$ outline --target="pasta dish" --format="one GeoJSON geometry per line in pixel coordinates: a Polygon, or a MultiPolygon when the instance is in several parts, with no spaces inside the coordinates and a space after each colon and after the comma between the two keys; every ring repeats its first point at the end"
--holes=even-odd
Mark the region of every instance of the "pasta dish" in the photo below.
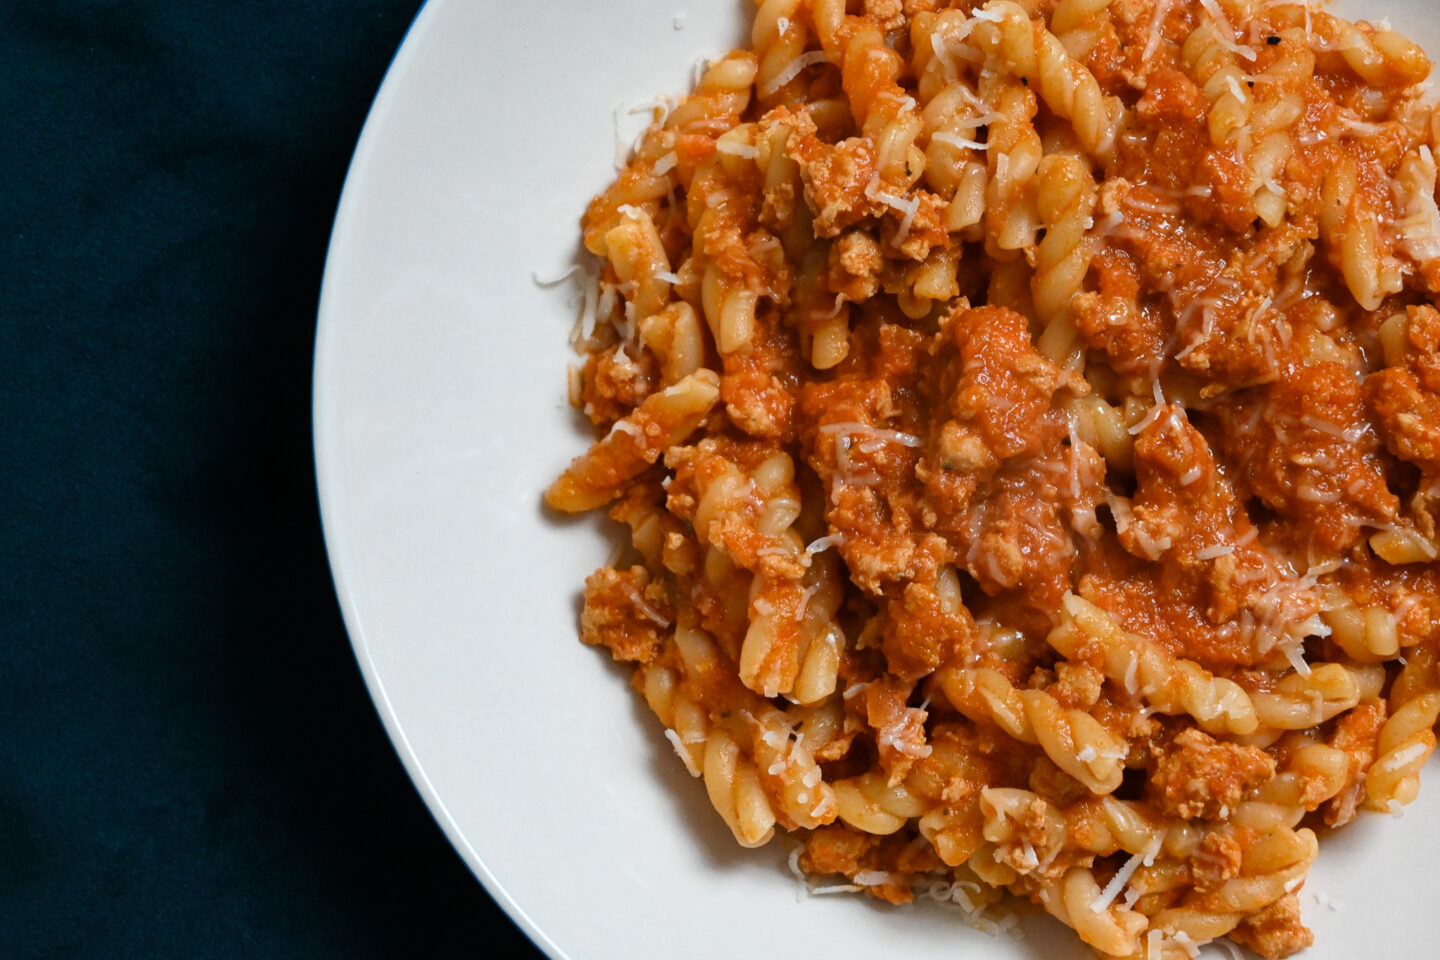
{"type": "Polygon", "coordinates": [[[759,0],[749,46],[708,64],[691,94],[666,105],[581,225],[597,267],[578,329],[570,398],[603,434],[545,494],[564,513],[605,509],[630,532],[628,554],[586,580],[580,638],[633,665],[634,685],[740,845],[794,838],[793,864],[817,892],[852,891],[898,904],[923,896],[955,904],[978,926],[1014,922],[997,904],[1011,896],[1050,912],[1103,957],[1179,960],[1219,937],[1278,958],[1310,945],[1298,898],[1321,836],[1367,811],[1395,812],[1414,799],[1440,714],[1440,216],[1436,192],[1440,116],[1425,95],[1430,60],[1388,24],[1353,23],[1294,0],[759,0]]]}

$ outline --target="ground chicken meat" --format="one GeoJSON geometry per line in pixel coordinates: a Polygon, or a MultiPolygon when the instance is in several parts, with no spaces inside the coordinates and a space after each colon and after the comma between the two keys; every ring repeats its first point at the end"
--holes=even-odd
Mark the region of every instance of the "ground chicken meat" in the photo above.
{"type": "Polygon", "coordinates": [[[637,566],[623,572],[604,566],[587,578],[581,622],[581,640],[586,643],[608,647],[616,660],[648,662],[654,658],[660,647],[661,630],[668,627],[673,618],[673,610],[662,586],[651,582],[650,576],[644,567],[637,566]]]}
{"type": "Polygon", "coordinates": [[[1295,893],[1289,893],[1264,909],[1242,921],[1230,934],[1231,939],[1247,947],[1268,960],[1288,956],[1313,944],[1315,936],[1301,921],[1298,898],[1295,893]]]}
{"type": "Polygon", "coordinates": [[[1259,747],[1222,742],[1195,728],[1188,728],[1179,733],[1168,747],[1161,752],[1147,787],[1147,795],[1162,811],[1184,819],[1224,819],[1244,798],[1246,789],[1275,775],[1275,760],[1259,747]]]}

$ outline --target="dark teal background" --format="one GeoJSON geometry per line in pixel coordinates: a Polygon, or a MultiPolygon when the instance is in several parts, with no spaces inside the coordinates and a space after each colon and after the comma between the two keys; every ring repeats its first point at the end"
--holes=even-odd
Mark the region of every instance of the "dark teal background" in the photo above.
{"type": "Polygon", "coordinates": [[[314,490],[309,413],[315,311],[328,233],[351,151],[385,68],[419,6],[418,0],[90,0],[4,0],[0,5],[0,958],[329,958],[539,956],[488,899],[430,818],[386,740],[352,657],[328,577],[314,490]]]}

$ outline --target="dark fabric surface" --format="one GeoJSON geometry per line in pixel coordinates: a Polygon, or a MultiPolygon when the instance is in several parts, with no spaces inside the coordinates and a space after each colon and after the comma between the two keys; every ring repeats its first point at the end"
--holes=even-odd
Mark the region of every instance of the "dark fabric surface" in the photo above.
{"type": "Polygon", "coordinates": [[[384,735],[351,654],[328,577],[313,483],[308,405],[315,310],[330,225],[351,151],[385,68],[419,5],[418,0],[90,0],[10,0],[0,5],[0,352],[0,958],[539,956],[489,899],[435,826],[384,735]]]}

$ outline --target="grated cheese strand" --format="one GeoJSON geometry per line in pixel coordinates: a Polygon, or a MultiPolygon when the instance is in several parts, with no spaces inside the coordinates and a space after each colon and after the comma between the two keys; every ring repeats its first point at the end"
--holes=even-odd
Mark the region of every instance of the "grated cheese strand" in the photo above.
{"type": "Polygon", "coordinates": [[[800,54],[767,82],[759,87],[757,91],[762,98],[772,96],[808,67],[823,63],[829,63],[828,58],[822,49],[800,54]]]}
{"type": "Polygon", "coordinates": [[[1157,837],[1144,851],[1132,855],[1118,870],[1090,906],[1091,911],[1097,914],[1106,910],[1121,892],[1141,865],[1148,860],[1153,861],[1161,846],[1161,838],[1157,837]]]}

